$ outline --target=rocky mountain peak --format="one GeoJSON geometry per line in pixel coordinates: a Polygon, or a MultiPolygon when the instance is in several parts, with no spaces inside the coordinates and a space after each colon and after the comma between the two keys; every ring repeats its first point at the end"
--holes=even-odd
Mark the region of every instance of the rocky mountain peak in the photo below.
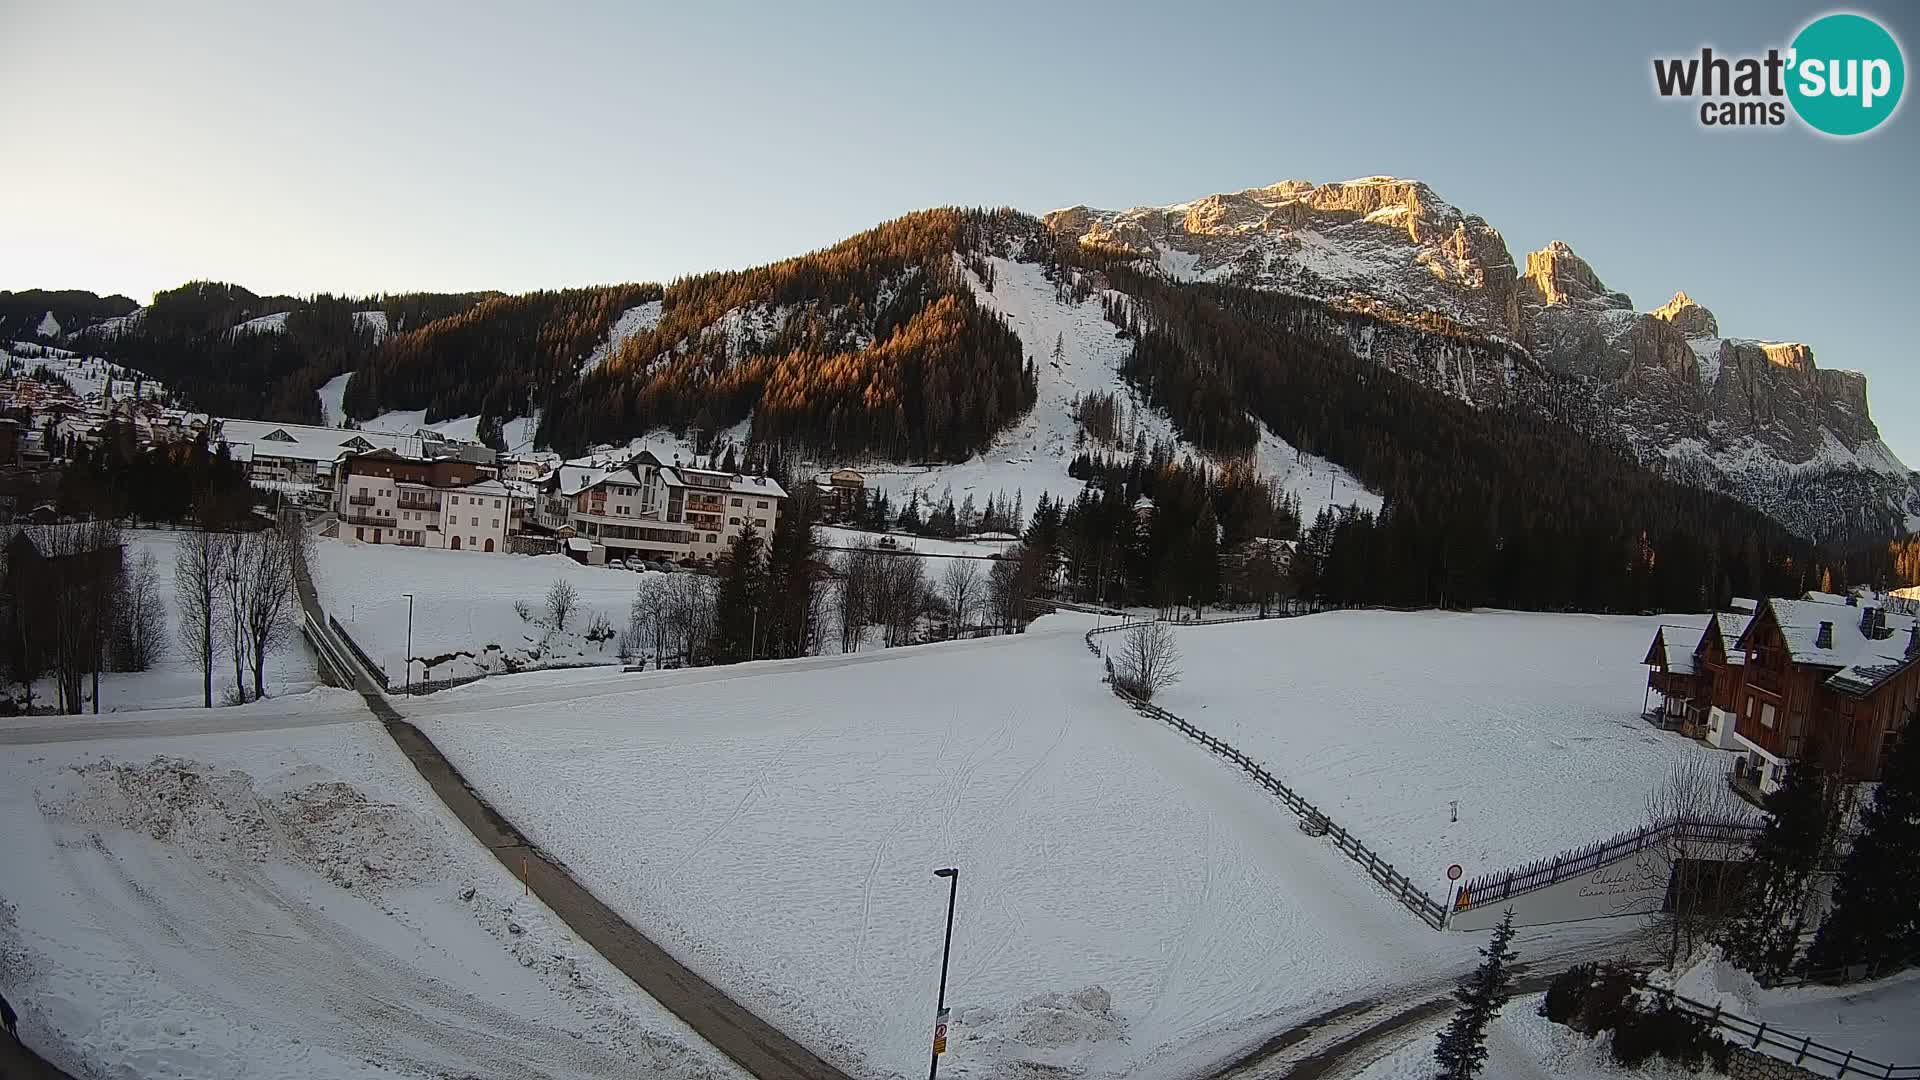
{"type": "Polygon", "coordinates": [[[1653,316],[1671,323],[1685,338],[1719,337],[1717,321],[1711,311],[1701,306],[1684,291],[1680,291],[1666,304],[1652,311],[1653,316]]]}
{"type": "Polygon", "coordinates": [[[1574,302],[1598,300],[1604,307],[1631,308],[1631,301],[1624,293],[1609,292],[1585,259],[1580,258],[1566,242],[1555,239],[1545,248],[1528,254],[1522,287],[1524,291],[1523,301],[1551,306],[1574,302]]]}

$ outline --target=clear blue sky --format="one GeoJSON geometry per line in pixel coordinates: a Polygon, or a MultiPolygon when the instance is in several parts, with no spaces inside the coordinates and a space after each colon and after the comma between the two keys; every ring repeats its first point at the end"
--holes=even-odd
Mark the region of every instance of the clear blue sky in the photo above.
{"type": "MultiPolygon", "coordinates": [[[[1820,365],[1866,370],[1876,419],[1896,453],[1920,466],[1920,373],[1915,366],[1920,116],[1911,102],[1873,137],[1838,143],[1797,128],[1705,131],[1689,106],[1654,98],[1650,57],[1782,45],[1825,6],[1769,3],[1287,5],[801,4],[178,3],[0,0],[0,100],[11,151],[0,165],[0,288],[76,287],[137,297],[197,276],[234,281],[263,292],[544,287],[635,280],[758,263],[827,244],[898,213],[934,205],[1115,206],[1170,202],[1292,178],[1328,180],[1380,173],[1414,176],[1501,229],[1516,256],[1563,238],[1644,310],[1683,288],[1718,314],[1724,334],[1809,341],[1820,365]]],[[[1920,7],[1887,2],[1858,8],[1893,28],[1914,61],[1920,7]]]]}

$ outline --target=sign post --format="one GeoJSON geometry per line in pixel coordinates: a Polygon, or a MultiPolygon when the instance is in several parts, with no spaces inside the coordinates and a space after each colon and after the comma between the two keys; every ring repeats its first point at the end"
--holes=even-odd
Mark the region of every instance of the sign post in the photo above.
{"type": "Polygon", "coordinates": [[[1446,875],[1449,884],[1449,897],[1445,919],[1450,920],[1458,900],[1458,883],[1463,875],[1463,868],[1460,864],[1456,863],[1449,866],[1446,875]]]}
{"type": "Polygon", "coordinates": [[[944,1054],[946,1050],[947,1040],[948,1021],[950,1010],[946,1008],[940,1008],[937,1013],[932,1045],[932,1052],[936,1057],[944,1054]]]}

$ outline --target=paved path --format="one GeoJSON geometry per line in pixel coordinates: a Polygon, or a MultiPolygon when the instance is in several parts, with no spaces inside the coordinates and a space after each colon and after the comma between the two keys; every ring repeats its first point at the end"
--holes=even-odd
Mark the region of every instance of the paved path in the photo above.
{"type": "Polygon", "coordinates": [[[311,583],[302,571],[299,583],[302,606],[310,617],[309,634],[318,633],[323,665],[357,690],[403,752],[445,805],[516,878],[524,875],[531,892],[620,971],[738,1065],[760,1080],[849,1080],[846,1074],[808,1050],[686,967],[606,905],[558,863],[534,845],[474,789],[422,731],[404,719],[360,665],[332,638],[311,583]]]}

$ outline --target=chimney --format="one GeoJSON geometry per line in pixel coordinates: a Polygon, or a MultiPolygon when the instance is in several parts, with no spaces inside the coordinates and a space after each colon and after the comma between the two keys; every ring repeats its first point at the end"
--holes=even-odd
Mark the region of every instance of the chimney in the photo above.
{"type": "Polygon", "coordinates": [[[1815,640],[1815,647],[1823,649],[1831,649],[1833,645],[1833,623],[1829,621],[1821,621],[1815,640]]]}
{"type": "Polygon", "coordinates": [[[1861,634],[1869,640],[1876,640],[1887,636],[1884,619],[1884,609],[1873,606],[1867,606],[1862,609],[1860,628],[1861,634]]]}
{"type": "Polygon", "coordinates": [[[1858,596],[1855,594],[1849,593],[1846,599],[1847,606],[1858,606],[1858,596]]]}

